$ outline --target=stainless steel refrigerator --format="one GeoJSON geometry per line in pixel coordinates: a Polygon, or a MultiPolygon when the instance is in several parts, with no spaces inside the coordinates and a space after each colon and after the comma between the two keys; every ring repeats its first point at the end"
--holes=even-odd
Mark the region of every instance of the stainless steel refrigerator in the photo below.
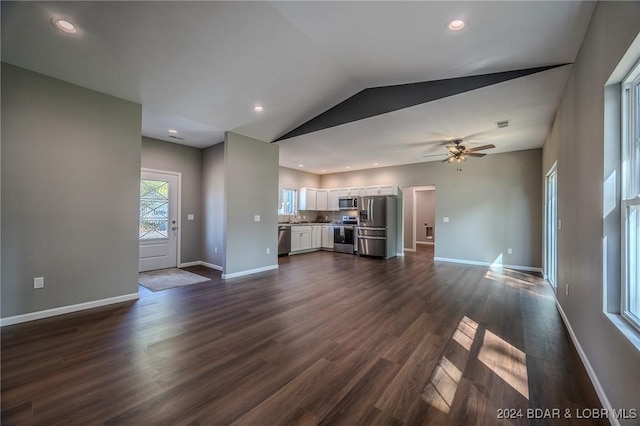
{"type": "Polygon", "coordinates": [[[382,257],[386,259],[396,256],[397,250],[396,238],[397,234],[396,230],[397,226],[397,201],[396,197],[388,196],[372,196],[368,197],[361,197],[358,203],[359,213],[358,218],[357,235],[358,255],[382,257]]]}

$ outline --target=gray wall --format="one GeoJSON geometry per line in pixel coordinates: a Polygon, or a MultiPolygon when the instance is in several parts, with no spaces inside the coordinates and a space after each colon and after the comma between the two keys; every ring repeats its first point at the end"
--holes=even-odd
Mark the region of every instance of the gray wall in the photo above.
{"type": "Polygon", "coordinates": [[[181,221],[180,225],[181,239],[180,263],[184,263],[197,261],[201,260],[201,201],[202,193],[201,189],[202,173],[202,150],[200,149],[144,137],[142,137],[142,146],[141,163],[143,168],[148,168],[181,173],[181,221]],[[194,221],[187,220],[188,214],[194,214],[194,221]]]}
{"type": "Polygon", "coordinates": [[[279,184],[285,188],[298,189],[301,187],[320,188],[320,176],[316,174],[283,167],[279,167],[279,184]]]}
{"type": "Polygon", "coordinates": [[[1,233],[2,237],[2,317],[6,317],[119,296],[137,293],[139,184],[141,140],[141,106],[3,63],[1,111],[2,129],[1,233]],[[33,277],[44,276],[45,288],[33,290],[33,277]]]}
{"type": "MultiPolygon", "coordinates": [[[[551,132],[545,144],[542,170],[546,172],[554,162],[558,162],[558,213],[563,225],[558,234],[558,301],[612,406],[616,408],[636,408],[640,406],[640,354],[623,336],[603,313],[603,236],[608,239],[608,255],[607,270],[611,285],[616,290],[609,293],[609,297],[618,299],[608,304],[615,312],[619,310],[619,272],[620,268],[619,207],[610,212],[603,212],[603,182],[615,171],[619,177],[619,168],[614,164],[619,154],[619,127],[617,87],[605,89],[605,84],[638,33],[640,26],[640,7],[637,2],[598,2],[579,54],[576,60],[551,132]],[[565,295],[565,284],[569,284],[569,295],[565,295]],[[608,114],[605,126],[605,110],[608,114]]],[[[619,190],[615,195],[619,201],[619,190]]],[[[636,420],[627,423],[635,424],[636,420]]]]}
{"type": "Polygon", "coordinates": [[[203,150],[202,157],[202,209],[201,213],[202,221],[201,253],[203,261],[217,266],[222,270],[224,263],[225,213],[225,196],[224,192],[225,172],[225,162],[224,158],[225,144],[219,143],[203,150]]]}
{"type": "Polygon", "coordinates": [[[279,167],[279,155],[278,146],[227,131],[225,138],[225,175],[224,179],[225,191],[225,221],[226,225],[224,274],[228,275],[256,269],[277,266],[277,194],[279,167]],[[260,215],[260,222],[254,222],[254,215],[260,215]],[[265,253],[268,247],[271,254],[265,253]]]}
{"type": "Polygon", "coordinates": [[[541,267],[542,204],[541,148],[500,154],[490,154],[481,159],[471,159],[464,163],[462,172],[457,172],[454,166],[446,163],[430,162],[325,175],[321,176],[322,188],[383,184],[393,183],[401,187],[435,185],[437,189],[436,216],[438,235],[435,245],[435,256],[469,261],[492,262],[501,255],[504,264],[532,267],[541,267]],[[442,216],[450,217],[450,223],[442,223],[442,216]],[[513,249],[513,255],[506,254],[508,247],[513,249]]]}
{"type": "Polygon", "coordinates": [[[426,237],[426,230],[425,223],[434,228],[434,236],[435,234],[435,190],[420,190],[416,192],[416,240],[419,242],[424,242],[428,241],[426,237]]]}

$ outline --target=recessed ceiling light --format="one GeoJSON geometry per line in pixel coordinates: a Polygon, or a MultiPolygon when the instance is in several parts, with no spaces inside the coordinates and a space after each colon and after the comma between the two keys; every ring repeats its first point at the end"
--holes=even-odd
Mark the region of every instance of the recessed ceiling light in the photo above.
{"type": "Polygon", "coordinates": [[[264,108],[262,106],[258,105],[254,107],[254,111],[257,112],[263,112],[264,110],[264,108]]]}
{"type": "Polygon", "coordinates": [[[346,166],[345,169],[350,169],[351,167],[350,166],[346,166]]]}
{"type": "Polygon", "coordinates": [[[454,18],[456,19],[449,20],[447,23],[446,27],[451,31],[459,31],[463,29],[467,25],[466,21],[460,18],[454,18]]]}
{"type": "Polygon", "coordinates": [[[51,21],[54,26],[55,27],[60,30],[64,32],[73,34],[77,31],[74,25],[70,22],[66,20],[59,18],[53,18],[51,21]]]}
{"type": "Polygon", "coordinates": [[[326,172],[325,168],[324,170],[323,168],[322,172],[326,172]]]}
{"type": "Polygon", "coordinates": [[[177,134],[178,132],[177,130],[173,129],[168,129],[168,132],[172,134],[177,134]]]}
{"type": "Polygon", "coordinates": [[[298,167],[304,167],[303,164],[299,164],[298,167]]]}
{"type": "Polygon", "coordinates": [[[374,166],[378,166],[380,164],[376,162],[377,163],[373,163],[374,166]]]}

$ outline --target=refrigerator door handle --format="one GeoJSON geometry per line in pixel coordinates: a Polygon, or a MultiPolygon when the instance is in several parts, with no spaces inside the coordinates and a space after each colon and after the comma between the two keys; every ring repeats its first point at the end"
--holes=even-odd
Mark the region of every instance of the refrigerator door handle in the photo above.
{"type": "Polygon", "coordinates": [[[386,237],[367,236],[358,235],[358,238],[361,239],[381,240],[386,240],[386,237]]]}

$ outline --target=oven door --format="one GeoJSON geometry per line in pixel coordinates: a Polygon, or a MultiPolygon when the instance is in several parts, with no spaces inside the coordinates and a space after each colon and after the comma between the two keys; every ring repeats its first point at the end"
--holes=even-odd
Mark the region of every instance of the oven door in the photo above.
{"type": "Polygon", "coordinates": [[[354,252],[354,231],[353,227],[338,226],[334,228],[334,252],[337,252],[353,254],[354,252]]]}
{"type": "Polygon", "coordinates": [[[345,244],[354,245],[354,231],[353,227],[338,226],[334,228],[334,244],[345,244]]]}

